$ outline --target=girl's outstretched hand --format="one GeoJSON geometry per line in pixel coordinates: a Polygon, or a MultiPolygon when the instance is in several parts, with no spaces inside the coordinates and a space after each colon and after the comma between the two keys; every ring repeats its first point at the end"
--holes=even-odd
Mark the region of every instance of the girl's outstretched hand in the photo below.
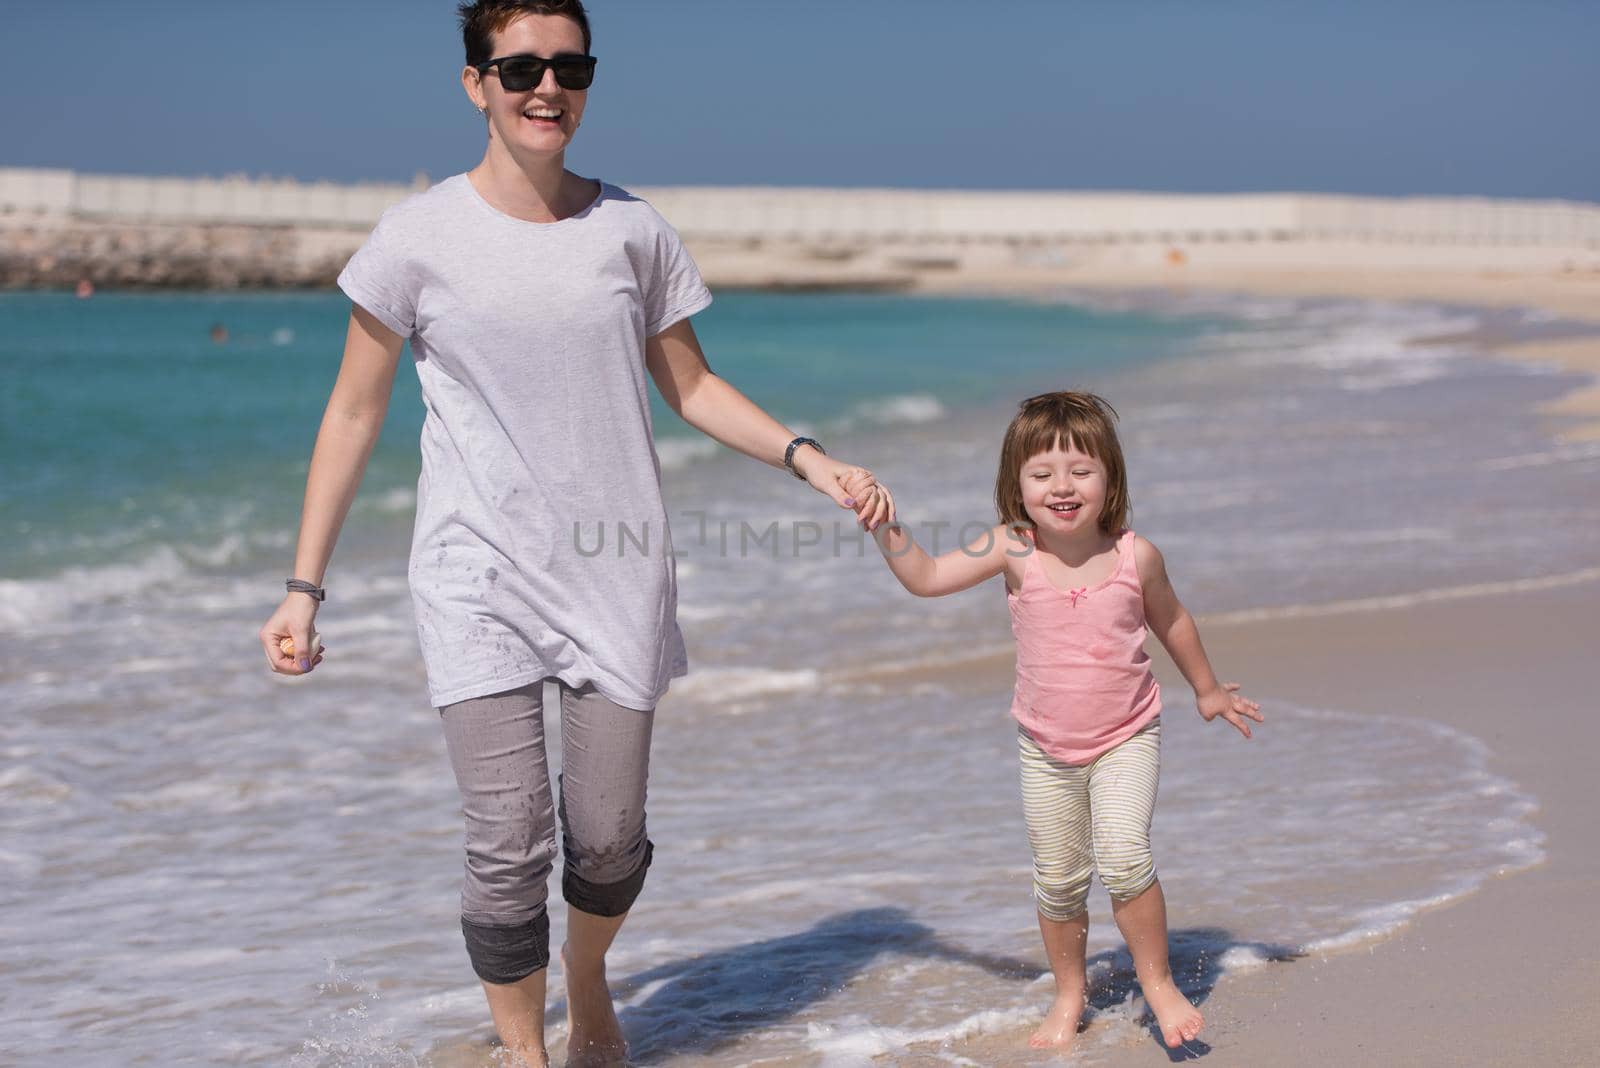
{"type": "Polygon", "coordinates": [[[1239,694],[1240,683],[1225,683],[1210,691],[1196,696],[1198,712],[1208,722],[1220,717],[1232,725],[1248,740],[1253,735],[1245,719],[1253,720],[1258,723],[1264,722],[1258,703],[1239,694]]]}
{"type": "Polygon", "coordinates": [[[893,521],[895,517],[893,499],[888,487],[878,482],[870,472],[860,468],[852,468],[845,476],[842,482],[849,506],[855,508],[857,520],[864,529],[871,531],[883,523],[893,521]]]}

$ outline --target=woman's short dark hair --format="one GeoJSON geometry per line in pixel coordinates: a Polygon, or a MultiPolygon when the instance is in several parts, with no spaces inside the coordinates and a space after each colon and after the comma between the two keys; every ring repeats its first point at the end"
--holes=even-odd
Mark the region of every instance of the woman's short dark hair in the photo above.
{"type": "Polygon", "coordinates": [[[477,0],[477,2],[459,4],[458,12],[468,66],[475,66],[494,58],[490,52],[495,34],[502,31],[516,19],[531,14],[563,16],[573,20],[582,31],[585,53],[591,51],[591,33],[587,14],[581,0],[477,0]]]}

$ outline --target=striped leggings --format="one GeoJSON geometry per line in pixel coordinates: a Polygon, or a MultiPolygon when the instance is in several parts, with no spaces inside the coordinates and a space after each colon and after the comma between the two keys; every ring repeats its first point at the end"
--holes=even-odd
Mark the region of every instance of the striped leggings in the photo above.
{"type": "Polygon", "coordinates": [[[1128,900],[1145,891],[1156,879],[1150,844],[1150,829],[1159,773],[1159,717],[1130,738],[1083,767],[1065,764],[1044,753],[1025,730],[1019,730],[1022,797],[1029,840],[1033,855],[1035,896],[1039,914],[1057,922],[1072,919],[1084,912],[1091,876],[1095,870],[1113,899],[1128,900]]]}

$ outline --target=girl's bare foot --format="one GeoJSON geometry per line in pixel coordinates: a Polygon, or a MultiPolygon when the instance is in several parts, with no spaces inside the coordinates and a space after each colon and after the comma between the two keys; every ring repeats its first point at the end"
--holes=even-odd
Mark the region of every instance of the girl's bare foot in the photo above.
{"type": "Polygon", "coordinates": [[[1045,1018],[1030,1037],[1029,1044],[1031,1048],[1068,1050],[1075,1040],[1085,1007],[1085,1000],[1082,991],[1058,995],[1045,1018]]]}
{"type": "Polygon", "coordinates": [[[568,1038],[566,1064],[571,1068],[596,1068],[626,1064],[627,1045],[614,1009],[603,966],[597,972],[581,974],[574,972],[564,946],[561,954],[567,993],[568,1038]]]}
{"type": "Polygon", "coordinates": [[[1169,975],[1165,982],[1152,984],[1144,991],[1146,1000],[1155,1016],[1165,1044],[1168,1048],[1175,1049],[1187,1042],[1194,1040],[1201,1032],[1204,1025],[1203,1016],[1175,985],[1169,975]]]}

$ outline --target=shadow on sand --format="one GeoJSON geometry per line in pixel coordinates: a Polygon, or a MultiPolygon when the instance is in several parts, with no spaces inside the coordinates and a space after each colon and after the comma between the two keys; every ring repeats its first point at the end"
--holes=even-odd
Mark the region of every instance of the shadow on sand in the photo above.
{"type": "MultiPolygon", "coordinates": [[[[1198,1008],[1209,998],[1223,972],[1222,959],[1231,950],[1245,950],[1265,961],[1280,963],[1299,959],[1300,951],[1284,946],[1236,940],[1230,932],[1220,928],[1192,927],[1169,931],[1169,963],[1175,983],[1198,1008]]],[[[1131,956],[1124,945],[1116,949],[1094,954],[1087,962],[1090,978],[1088,1022],[1099,1012],[1123,1005],[1139,989],[1131,956]]],[[[1165,1047],[1153,1015],[1146,1008],[1140,1022],[1171,1062],[1196,1060],[1210,1053],[1211,1047],[1202,1040],[1193,1041],[1173,1050],[1165,1047]]]]}
{"type": "MultiPolygon", "coordinates": [[[[904,908],[885,907],[838,913],[798,933],[721,949],[640,972],[611,985],[620,1002],[644,996],[618,1013],[636,1061],[656,1064],[673,1056],[710,1053],[750,1034],[781,1024],[841,989],[883,957],[931,958],[979,969],[1024,985],[1044,974],[1039,962],[972,952],[943,941],[934,930],[913,920],[904,908]]],[[[1271,961],[1291,960],[1297,954],[1283,947],[1234,941],[1225,929],[1191,927],[1170,933],[1171,965],[1178,984],[1197,1005],[1207,1000],[1221,973],[1220,957],[1228,950],[1244,947],[1271,961]]],[[[1137,985],[1126,948],[1096,954],[1090,960],[1090,1014],[1124,1004],[1137,985]]],[[[1172,1061],[1195,1059],[1210,1051],[1202,1041],[1167,1053],[1172,1061]]],[[[1162,1040],[1148,1012],[1144,1021],[1158,1046],[1162,1040]]],[[[564,1004],[551,1012],[551,1021],[563,1018],[564,1004]]]]}

